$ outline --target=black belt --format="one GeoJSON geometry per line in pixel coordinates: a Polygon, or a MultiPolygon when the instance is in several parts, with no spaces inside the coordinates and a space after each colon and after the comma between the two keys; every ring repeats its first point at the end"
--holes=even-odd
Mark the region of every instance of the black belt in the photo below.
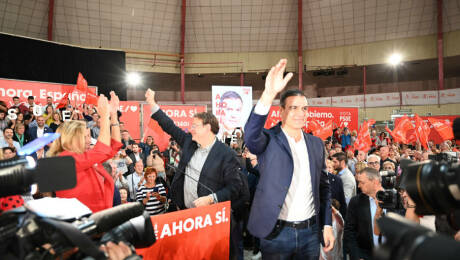
{"type": "Polygon", "coordinates": [[[316,216],[315,216],[303,221],[292,221],[278,220],[277,223],[278,224],[282,227],[289,227],[297,229],[303,229],[308,228],[310,227],[316,223],[316,216]]]}

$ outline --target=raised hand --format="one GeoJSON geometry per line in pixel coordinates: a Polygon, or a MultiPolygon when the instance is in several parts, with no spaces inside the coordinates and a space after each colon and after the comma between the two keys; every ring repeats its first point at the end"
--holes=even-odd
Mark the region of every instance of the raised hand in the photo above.
{"type": "Polygon", "coordinates": [[[97,110],[101,118],[109,118],[110,108],[108,99],[102,94],[101,94],[98,99],[98,101],[97,110]]]}
{"type": "Polygon", "coordinates": [[[293,76],[293,73],[288,73],[284,78],[284,74],[287,62],[287,59],[281,59],[276,65],[271,68],[266,78],[265,85],[265,92],[270,95],[274,97],[275,96],[284,89],[287,84],[293,76]]]}
{"type": "Polygon", "coordinates": [[[153,107],[154,106],[157,104],[155,100],[155,91],[154,91],[150,89],[149,88],[146,92],[145,97],[146,97],[146,101],[149,105],[153,107]]]}
{"type": "Polygon", "coordinates": [[[118,97],[113,90],[112,92],[111,90],[110,95],[110,112],[112,115],[116,115],[119,108],[119,102],[120,102],[118,97]]]}

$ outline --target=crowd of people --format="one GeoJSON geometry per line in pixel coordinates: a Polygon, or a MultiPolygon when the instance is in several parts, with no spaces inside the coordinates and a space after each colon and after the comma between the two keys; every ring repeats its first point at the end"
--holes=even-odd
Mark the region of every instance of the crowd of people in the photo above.
{"type": "MultiPolygon", "coordinates": [[[[46,194],[38,192],[34,197],[52,196],[68,198],[76,197],[94,212],[132,201],[140,201],[151,215],[207,205],[230,200],[232,204],[230,255],[231,259],[242,259],[243,248],[253,249],[253,259],[342,259],[372,259],[372,249],[382,243],[382,236],[375,221],[388,211],[380,206],[376,193],[382,190],[381,171],[391,171],[401,174],[400,160],[425,161],[431,153],[459,152],[450,139],[438,145],[430,142],[428,151],[418,143],[413,145],[398,144],[385,132],[371,130],[372,148],[368,151],[354,150],[357,133],[346,128],[335,128],[332,136],[324,141],[302,131],[307,115],[307,100],[303,92],[296,90],[282,91],[293,74],[284,75],[287,60],[281,60],[268,74],[264,92],[252,112],[245,127],[218,140],[219,124],[215,116],[208,112],[195,114],[189,133],[181,129],[158,107],[154,91],[147,89],[146,100],[151,107],[151,116],[171,138],[166,149],[161,151],[152,136],[144,136],[139,140],[133,140],[122,122],[123,118],[118,111],[119,104],[118,97],[112,92],[109,99],[101,95],[97,107],[82,106],[77,109],[70,104],[57,109],[51,96],[38,116],[33,96],[23,105],[18,97],[14,97],[12,107],[0,102],[1,159],[14,158],[21,147],[47,133],[57,132],[62,135],[55,141],[32,155],[38,159],[50,156],[73,156],[76,162],[77,186],[72,189],[46,194]],[[270,129],[263,128],[270,107],[276,96],[280,93],[281,123],[270,129]],[[62,111],[69,111],[71,121],[62,119],[62,111]]],[[[397,212],[435,229],[434,220],[426,216],[417,216],[414,211],[415,204],[404,190],[400,190],[404,207],[397,212]]],[[[451,229],[449,235],[459,240],[460,232],[451,229]]]]}

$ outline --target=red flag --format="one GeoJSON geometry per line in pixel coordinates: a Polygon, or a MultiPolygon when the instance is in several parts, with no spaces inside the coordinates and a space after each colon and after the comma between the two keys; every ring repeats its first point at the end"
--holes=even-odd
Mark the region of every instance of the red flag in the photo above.
{"type": "Polygon", "coordinates": [[[371,148],[372,142],[369,131],[369,127],[375,123],[375,120],[372,119],[368,121],[369,122],[364,121],[359,130],[359,132],[356,140],[354,144],[354,148],[357,150],[367,152],[371,148]]]}
{"type": "MultiPolygon", "coordinates": [[[[325,127],[318,126],[320,127],[313,131],[312,130],[312,134],[322,139],[323,140],[327,139],[328,137],[332,135],[333,126],[332,123],[333,123],[332,120],[330,120],[323,126],[325,127]]],[[[309,126],[310,128],[310,124],[309,122],[309,126]]]]}
{"type": "Polygon", "coordinates": [[[452,126],[449,126],[451,125],[445,122],[445,121],[430,117],[429,119],[428,117],[429,122],[433,125],[434,128],[438,133],[443,140],[443,141],[452,139],[454,138],[452,126]]]}
{"type": "Polygon", "coordinates": [[[316,131],[320,128],[321,128],[321,125],[317,122],[319,121],[314,120],[310,120],[308,124],[307,132],[312,132],[312,133],[316,131]]]}
{"type": "Polygon", "coordinates": [[[415,117],[415,125],[416,125],[415,129],[418,139],[423,147],[427,150],[429,149],[428,144],[428,138],[430,129],[426,123],[416,114],[415,113],[414,119],[415,117]]]}
{"type": "Polygon", "coordinates": [[[78,75],[76,89],[81,92],[84,93],[86,93],[88,88],[88,85],[86,80],[80,72],[78,75]]]}
{"type": "MultiPolygon", "coordinates": [[[[414,127],[411,122],[407,115],[404,115],[397,126],[396,125],[393,131],[392,131],[387,128],[385,129],[388,131],[395,141],[400,143],[407,144],[409,143],[407,137],[409,132],[414,129],[414,127]]],[[[413,140],[413,136],[409,136],[409,141],[413,140]]]]}
{"type": "Polygon", "coordinates": [[[56,109],[64,108],[67,104],[67,103],[69,92],[66,92],[62,98],[61,98],[60,102],[56,107],[56,109]]]}
{"type": "Polygon", "coordinates": [[[98,96],[94,93],[92,93],[96,91],[88,88],[86,94],[85,103],[88,104],[92,105],[97,106],[98,96]]]}

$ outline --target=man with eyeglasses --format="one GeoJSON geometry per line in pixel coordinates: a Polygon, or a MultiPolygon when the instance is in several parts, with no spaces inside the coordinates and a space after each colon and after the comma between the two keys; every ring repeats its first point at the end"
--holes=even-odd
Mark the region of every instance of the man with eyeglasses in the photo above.
{"type": "Polygon", "coordinates": [[[368,156],[367,161],[368,166],[377,170],[378,172],[380,169],[380,157],[374,154],[372,154],[368,156]]]}
{"type": "MultiPolygon", "coordinates": [[[[205,206],[224,201],[230,201],[235,214],[239,214],[243,209],[235,208],[235,205],[244,205],[246,201],[242,201],[249,197],[249,191],[242,188],[248,186],[242,182],[248,181],[242,178],[239,171],[240,166],[235,153],[226,145],[215,138],[219,131],[219,124],[217,118],[210,112],[195,113],[189,134],[177,126],[160,108],[155,99],[155,92],[150,89],[148,89],[145,95],[147,103],[151,106],[151,118],[157,121],[161,128],[173,138],[182,149],[182,152],[176,173],[171,184],[171,194],[173,201],[180,209],[184,209],[205,206]]],[[[238,238],[241,234],[239,230],[232,224],[231,231],[231,235],[230,258],[234,257],[238,249],[238,238]]]]}

